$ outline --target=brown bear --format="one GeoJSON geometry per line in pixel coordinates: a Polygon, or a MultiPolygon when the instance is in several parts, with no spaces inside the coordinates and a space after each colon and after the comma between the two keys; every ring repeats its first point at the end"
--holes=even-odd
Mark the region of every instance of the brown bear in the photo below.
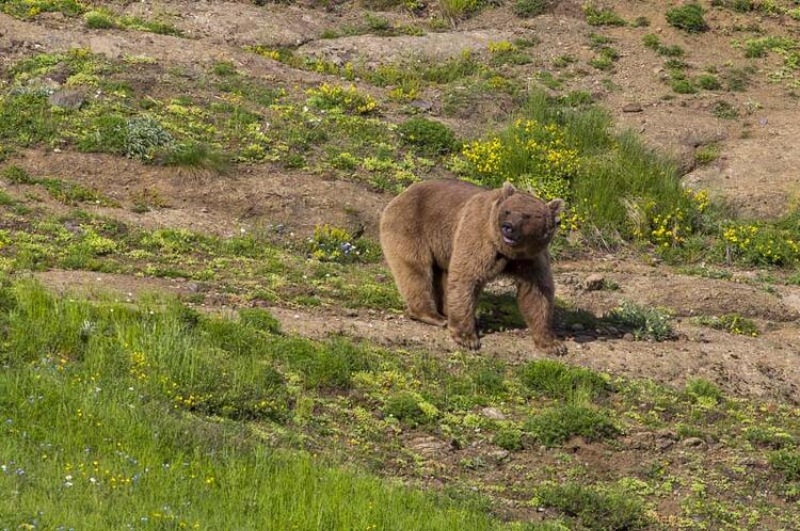
{"type": "Polygon", "coordinates": [[[561,353],[565,349],[555,338],[552,327],[555,287],[550,264],[549,245],[555,233],[564,204],[563,200],[555,199],[547,203],[508,184],[499,189],[489,190],[459,180],[438,180],[414,184],[390,202],[382,213],[380,224],[380,239],[383,252],[407,307],[407,317],[439,326],[447,326],[457,344],[475,350],[480,348],[475,319],[477,299],[484,285],[499,275],[508,275],[516,280],[518,304],[537,347],[548,352],[561,353]]]}

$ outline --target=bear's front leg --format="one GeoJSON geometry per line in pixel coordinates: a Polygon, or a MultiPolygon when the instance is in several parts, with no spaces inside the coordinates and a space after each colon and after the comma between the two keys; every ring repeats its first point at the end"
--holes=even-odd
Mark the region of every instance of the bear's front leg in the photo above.
{"type": "Polygon", "coordinates": [[[549,355],[562,355],[566,353],[566,347],[554,334],[553,327],[555,288],[548,257],[541,256],[534,260],[517,263],[512,273],[517,279],[517,300],[520,311],[524,318],[537,348],[549,355]]]}
{"type": "Polygon", "coordinates": [[[451,273],[448,290],[448,328],[454,341],[459,345],[470,350],[480,350],[480,341],[477,334],[477,328],[475,319],[476,303],[477,297],[481,287],[475,280],[456,276],[451,273]]]}
{"type": "Polygon", "coordinates": [[[485,283],[495,277],[507,264],[506,259],[498,259],[496,253],[490,249],[483,249],[477,246],[457,246],[454,249],[450,264],[447,287],[447,307],[448,327],[455,342],[459,345],[472,350],[479,350],[481,345],[478,336],[475,316],[478,297],[485,283]]]}

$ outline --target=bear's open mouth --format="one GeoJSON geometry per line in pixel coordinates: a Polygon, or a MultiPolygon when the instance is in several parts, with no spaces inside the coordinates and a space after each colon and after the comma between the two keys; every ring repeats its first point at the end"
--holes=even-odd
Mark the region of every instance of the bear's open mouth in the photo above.
{"type": "Polygon", "coordinates": [[[518,240],[510,238],[507,236],[503,235],[503,239],[504,243],[505,243],[512,246],[516,245],[518,242],[518,240]]]}

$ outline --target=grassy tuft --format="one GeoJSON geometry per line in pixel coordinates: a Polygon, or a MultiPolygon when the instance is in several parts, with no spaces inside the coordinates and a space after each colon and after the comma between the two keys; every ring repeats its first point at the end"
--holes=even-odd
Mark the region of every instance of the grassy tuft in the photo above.
{"type": "Polygon", "coordinates": [[[576,436],[582,437],[588,441],[596,441],[614,437],[621,432],[604,411],[591,406],[571,404],[564,404],[550,407],[531,417],[525,424],[524,429],[540,443],[549,447],[556,447],[576,436]]]}
{"type": "Polygon", "coordinates": [[[672,8],[667,10],[666,15],[667,22],[672,26],[690,33],[699,33],[707,31],[709,27],[704,18],[705,10],[698,3],[689,3],[678,7],[672,8]]]}
{"type": "Polygon", "coordinates": [[[534,360],[519,368],[519,378],[527,388],[548,398],[556,400],[592,400],[607,394],[610,390],[610,385],[601,375],[581,367],[572,367],[554,360],[534,360]]]}
{"type": "Polygon", "coordinates": [[[674,333],[670,321],[670,315],[666,312],[653,308],[646,308],[625,300],[620,306],[611,312],[609,319],[620,327],[631,332],[636,340],[662,341],[674,338],[674,333]]]}
{"type": "Polygon", "coordinates": [[[617,487],[605,489],[586,486],[573,482],[561,485],[545,486],[537,489],[536,499],[541,505],[553,508],[569,516],[577,518],[583,528],[590,529],[619,530],[634,530],[647,528],[651,523],[644,503],[638,496],[617,487]]]}

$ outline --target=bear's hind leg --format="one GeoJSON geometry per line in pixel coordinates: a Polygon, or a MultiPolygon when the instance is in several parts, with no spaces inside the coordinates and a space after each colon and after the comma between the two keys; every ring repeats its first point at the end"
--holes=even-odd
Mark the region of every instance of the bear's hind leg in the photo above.
{"type": "Polygon", "coordinates": [[[443,326],[447,325],[447,319],[440,312],[437,300],[433,266],[406,263],[402,266],[402,273],[394,275],[399,290],[407,305],[406,313],[409,318],[437,326],[443,326]]]}

